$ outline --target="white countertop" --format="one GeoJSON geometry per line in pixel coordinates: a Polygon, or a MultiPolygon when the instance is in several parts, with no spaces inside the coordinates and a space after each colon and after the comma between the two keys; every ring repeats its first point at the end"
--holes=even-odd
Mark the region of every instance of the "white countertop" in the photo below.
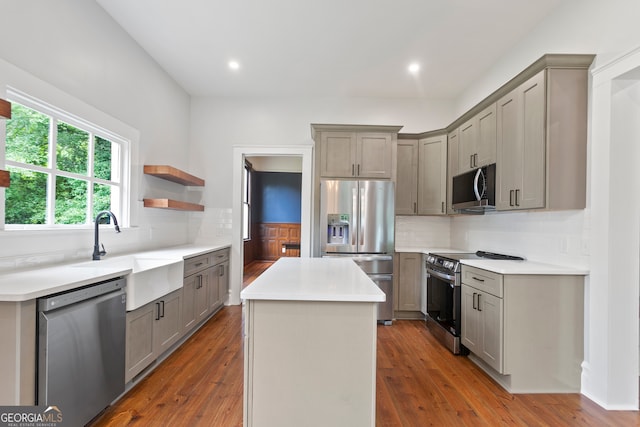
{"type": "MultiPolygon", "coordinates": [[[[124,276],[130,273],[131,269],[117,263],[104,263],[88,260],[96,266],[87,267],[88,262],[75,263],[52,266],[0,275],[0,301],[24,301],[80,287],[101,281],[124,276]]],[[[216,245],[183,245],[136,253],[166,259],[184,259],[231,246],[227,243],[216,245]]],[[[113,258],[127,257],[126,253],[113,258]]],[[[103,260],[110,259],[108,254],[103,260]]]]}
{"type": "Polygon", "coordinates": [[[406,253],[421,253],[425,254],[432,253],[465,253],[473,251],[454,249],[450,248],[434,247],[397,246],[396,246],[394,250],[399,253],[401,252],[406,253]]]}
{"type": "Polygon", "coordinates": [[[384,293],[351,259],[333,258],[295,258],[281,258],[246,288],[241,293],[241,298],[251,300],[323,301],[350,302],[384,302],[386,298],[384,293]]]}
{"type": "Polygon", "coordinates": [[[531,261],[498,260],[480,259],[466,260],[464,259],[460,261],[462,264],[497,273],[507,275],[588,275],[589,271],[586,269],[548,264],[531,261]]]}

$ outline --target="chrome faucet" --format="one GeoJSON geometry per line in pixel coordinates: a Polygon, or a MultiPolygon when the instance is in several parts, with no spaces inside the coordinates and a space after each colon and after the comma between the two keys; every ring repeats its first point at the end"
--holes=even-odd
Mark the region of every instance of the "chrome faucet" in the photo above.
{"type": "Polygon", "coordinates": [[[98,213],[95,218],[95,226],[94,243],[94,247],[92,259],[95,260],[100,260],[102,256],[106,254],[105,246],[99,244],[99,219],[105,215],[110,216],[113,220],[115,229],[119,234],[120,230],[116,216],[110,211],[106,210],[98,213]],[[99,249],[101,245],[102,249],[99,249]]]}

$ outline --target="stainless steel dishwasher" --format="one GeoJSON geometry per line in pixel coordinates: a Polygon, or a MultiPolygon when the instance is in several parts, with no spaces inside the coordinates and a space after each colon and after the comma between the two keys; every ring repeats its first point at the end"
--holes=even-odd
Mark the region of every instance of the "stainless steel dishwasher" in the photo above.
{"type": "Polygon", "coordinates": [[[68,292],[52,295],[37,299],[38,346],[37,405],[56,405],[62,412],[66,426],[84,426],[125,391],[125,360],[126,310],[125,279],[121,278],[94,284],[68,292]]]}

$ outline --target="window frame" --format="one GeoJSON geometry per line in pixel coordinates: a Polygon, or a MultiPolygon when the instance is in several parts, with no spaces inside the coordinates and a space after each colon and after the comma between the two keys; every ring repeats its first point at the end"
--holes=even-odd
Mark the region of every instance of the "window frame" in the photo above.
{"type": "MultiPolygon", "coordinates": [[[[94,184],[100,184],[115,187],[118,194],[110,204],[122,228],[129,227],[131,222],[130,213],[130,173],[132,141],[89,120],[67,111],[12,87],[7,87],[6,96],[7,100],[25,106],[49,117],[51,121],[48,143],[48,167],[17,162],[6,159],[6,131],[3,126],[3,156],[5,166],[24,169],[47,174],[47,191],[46,224],[6,224],[4,214],[2,218],[3,231],[22,230],[83,229],[94,227],[93,218],[94,184]],[[86,222],[81,224],[55,224],[55,192],[56,180],[58,176],[86,181],[88,190],[86,222]],[[52,132],[60,122],[65,123],[89,134],[87,175],[57,169],[56,157],[57,132],[52,132]],[[118,160],[112,159],[111,181],[95,177],[94,163],[96,136],[119,146],[118,160]]],[[[6,215],[6,198],[3,197],[4,211],[6,215]]]]}

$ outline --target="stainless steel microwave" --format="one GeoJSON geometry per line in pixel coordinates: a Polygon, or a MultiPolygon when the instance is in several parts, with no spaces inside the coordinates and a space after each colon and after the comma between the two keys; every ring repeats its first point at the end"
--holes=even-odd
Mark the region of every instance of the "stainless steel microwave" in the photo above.
{"type": "Polygon", "coordinates": [[[495,199],[496,165],[491,164],[453,177],[452,194],[452,208],[460,213],[472,213],[481,214],[489,210],[495,210],[495,199]]]}

